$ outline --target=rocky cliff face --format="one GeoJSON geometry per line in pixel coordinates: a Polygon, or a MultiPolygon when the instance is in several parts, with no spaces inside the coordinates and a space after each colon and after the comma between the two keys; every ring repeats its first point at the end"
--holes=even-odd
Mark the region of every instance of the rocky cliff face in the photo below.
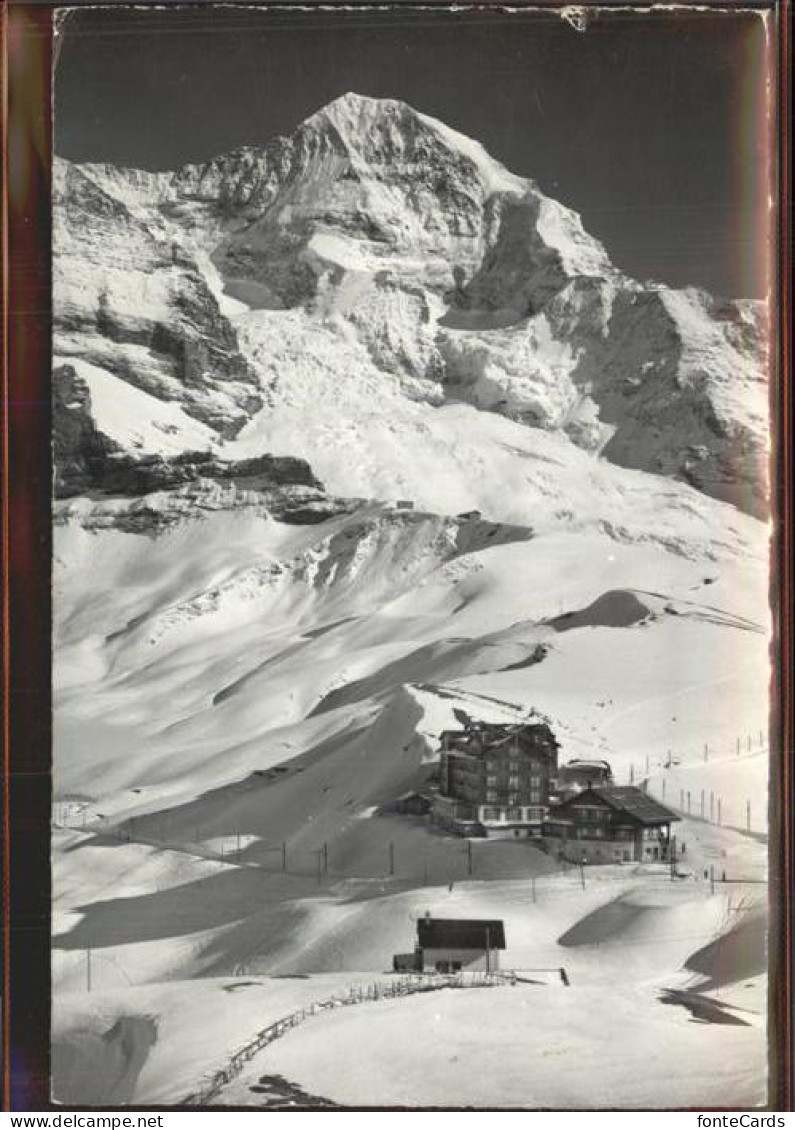
{"type": "MultiPolygon", "coordinates": [[[[251,432],[273,439],[277,418],[301,405],[310,420],[360,419],[363,411],[390,413],[397,400],[436,408],[458,400],[550,432],[623,467],[674,477],[760,517],[766,513],[767,403],[764,306],[632,281],[613,268],[604,247],[586,233],[577,214],[544,195],[533,182],[506,171],[477,143],[399,102],[345,95],[306,120],[292,135],[169,174],[58,164],[55,190],[56,456],[65,493],[118,482],[100,466],[109,459],[152,467],[152,456],[170,465],[185,451],[208,451],[229,460],[255,454],[251,432]]],[[[320,474],[332,465],[320,450],[320,474]]]]}
{"type": "Polygon", "coordinates": [[[54,309],[56,357],[93,366],[154,397],[180,407],[186,415],[206,424],[220,436],[233,435],[262,404],[257,378],[238,349],[236,333],[219,306],[198,261],[186,244],[175,241],[154,211],[147,212],[107,193],[87,172],[70,165],[58,165],[54,182],[54,309]]]}

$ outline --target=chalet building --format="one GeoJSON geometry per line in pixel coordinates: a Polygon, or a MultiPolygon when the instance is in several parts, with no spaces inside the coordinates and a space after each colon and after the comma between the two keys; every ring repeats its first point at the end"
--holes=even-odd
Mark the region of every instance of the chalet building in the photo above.
{"type": "Polygon", "coordinates": [[[681,818],[635,786],[591,786],[565,799],[552,810],[544,826],[544,838],[548,850],[560,858],[576,863],[650,862],[668,860],[671,842],[671,824],[681,818]]]}
{"type": "Polygon", "coordinates": [[[507,838],[540,837],[549,802],[550,786],[556,773],[558,744],[549,726],[541,721],[515,724],[470,723],[462,730],[442,732],[440,765],[439,792],[434,801],[433,818],[436,823],[460,834],[507,838]]]}
{"type": "Polygon", "coordinates": [[[600,786],[611,785],[613,781],[612,769],[607,761],[596,759],[572,759],[558,769],[557,784],[557,791],[562,796],[567,796],[590,786],[600,786]]]}
{"type": "Polygon", "coordinates": [[[499,969],[499,955],[505,948],[504,923],[499,920],[438,919],[427,913],[417,924],[417,942],[413,953],[395,954],[392,967],[398,972],[425,972],[452,973],[464,970],[494,972],[499,969]]]}

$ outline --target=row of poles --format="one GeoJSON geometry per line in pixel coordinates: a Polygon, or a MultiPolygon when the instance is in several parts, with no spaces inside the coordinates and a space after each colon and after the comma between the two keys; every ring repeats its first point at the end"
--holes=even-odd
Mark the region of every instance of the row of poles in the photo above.
{"type": "MultiPolygon", "coordinates": [[[[760,752],[766,748],[766,740],[764,732],[760,730],[757,736],[757,744],[754,744],[754,737],[749,733],[744,739],[738,736],[735,741],[734,752],[737,757],[744,753],[760,752]]],[[[651,756],[647,753],[642,769],[636,767],[634,763],[629,766],[629,784],[635,784],[642,774],[648,777],[652,770],[651,756]]],[[[676,763],[673,749],[668,748],[664,762],[656,761],[654,768],[660,767],[666,769],[674,767],[676,763]]],[[[720,756],[721,750],[704,742],[703,747],[703,761],[708,763],[711,757],[720,756]]]]}
{"type": "MultiPolygon", "coordinates": [[[[723,827],[725,812],[722,796],[716,796],[713,790],[702,789],[696,794],[694,790],[679,788],[678,811],[683,814],[690,816],[697,815],[700,819],[723,827]],[[698,800],[694,804],[694,795],[698,796],[698,800]]],[[[745,829],[749,834],[752,830],[752,804],[750,799],[746,799],[745,804],[744,819],[745,829]]],[[[664,804],[667,800],[667,791],[665,778],[661,785],[661,799],[664,804]]],[[[675,803],[672,797],[671,804],[675,803]]]]}
{"type": "MultiPolygon", "coordinates": [[[[202,848],[200,829],[196,828],[193,843],[201,857],[214,859],[221,863],[233,862],[242,864],[244,847],[242,833],[236,833],[228,838],[221,837],[219,846],[214,849],[202,848]]],[[[167,847],[171,845],[183,851],[191,846],[190,842],[169,839],[164,826],[159,829],[160,835],[147,834],[139,835],[136,826],[136,818],[130,817],[126,827],[107,828],[107,834],[124,841],[167,847]]],[[[287,874],[296,855],[290,852],[287,840],[270,846],[257,842],[257,851],[278,854],[280,871],[287,874]]],[[[305,849],[301,854],[313,855],[316,861],[315,872],[318,881],[328,877],[330,872],[328,842],[324,841],[319,848],[305,849]]],[[[397,852],[395,842],[390,840],[386,846],[386,872],[389,877],[394,877],[398,874],[397,852]]],[[[87,816],[85,807],[75,821],[69,820],[64,812],[60,812],[58,822],[64,827],[88,830],[87,816]]],[[[464,856],[464,869],[467,877],[475,874],[475,861],[472,842],[467,840],[464,849],[458,849],[464,856]]],[[[427,859],[423,863],[423,877],[426,882],[430,879],[432,871],[427,859]]],[[[299,867],[291,872],[295,874],[308,874],[299,867]]],[[[92,831],[100,830],[93,824],[92,831]]]]}

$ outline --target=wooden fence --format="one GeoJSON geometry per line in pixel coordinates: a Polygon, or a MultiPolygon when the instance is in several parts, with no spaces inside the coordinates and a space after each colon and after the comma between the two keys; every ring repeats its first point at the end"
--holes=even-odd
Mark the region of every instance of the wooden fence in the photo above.
{"type": "Polygon", "coordinates": [[[454,974],[421,974],[400,976],[389,981],[350,986],[347,994],[312,1003],[274,1022],[257,1033],[254,1038],[232,1055],[225,1066],[214,1074],[199,1090],[186,1097],[180,1105],[204,1107],[220,1093],[222,1089],[241,1073],[245,1065],[265,1047],[317,1014],[331,1009],[447,988],[477,988],[516,983],[517,979],[513,972],[462,972],[454,974]]]}

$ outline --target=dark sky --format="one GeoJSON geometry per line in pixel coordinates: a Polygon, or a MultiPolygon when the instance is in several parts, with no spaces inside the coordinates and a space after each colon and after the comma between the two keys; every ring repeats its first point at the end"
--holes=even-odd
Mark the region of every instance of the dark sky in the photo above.
{"type": "Polygon", "coordinates": [[[580,211],[586,228],[604,241],[615,263],[636,277],[703,286],[726,295],[759,295],[765,291],[765,206],[768,160],[764,126],[765,34],[762,19],[750,13],[602,14],[581,34],[550,12],[509,13],[379,10],[351,12],[300,12],[205,7],[172,11],[88,10],[75,12],[66,23],[56,76],[56,152],[77,161],[100,161],[153,169],[171,168],[290,131],[310,113],[345,91],[400,98],[479,140],[512,171],[533,177],[544,191],[580,211]]]}

